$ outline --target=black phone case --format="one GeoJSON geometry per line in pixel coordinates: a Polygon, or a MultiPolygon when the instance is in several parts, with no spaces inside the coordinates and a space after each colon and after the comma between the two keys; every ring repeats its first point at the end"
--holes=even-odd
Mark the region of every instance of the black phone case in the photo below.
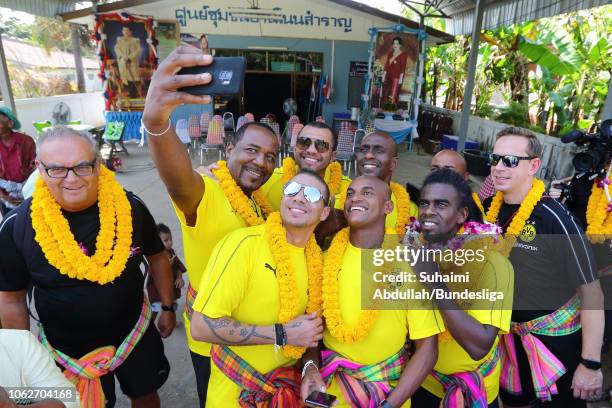
{"type": "Polygon", "coordinates": [[[204,85],[200,85],[178,88],[179,91],[197,95],[236,95],[241,92],[243,85],[246,65],[246,61],[244,57],[218,57],[213,59],[213,63],[207,66],[185,67],[178,72],[178,75],[210,73],[212,77],[211,83],[204,85]]]}

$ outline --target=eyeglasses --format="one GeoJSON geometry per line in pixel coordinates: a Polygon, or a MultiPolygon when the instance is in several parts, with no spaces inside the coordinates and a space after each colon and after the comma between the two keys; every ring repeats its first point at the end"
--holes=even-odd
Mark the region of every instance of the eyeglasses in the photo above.
{"type": "Polygon", "coordinates": [[[535,158],[535,156],[527,156],[505,155],[499,155],[491,153],[489,156],[489,162],[491,166],[495,166],[499,163],[500,159],[505,167],[514,168],[518,166],[521,160],[530,160],[535,158]]]}
{"type": "Polygon", "coordinates": [[[290,181],[284,186],[283,193],[285,197],[291,197],[295,196],[303,189],[306,200],[313,204],[316,203],[323,198],[323,194],[320,190],[315,187],[311,186],[306,186],[294,181],[290,181]]]}
{"type": "Polygon", "coordinates": [[[95,158],[93,161],[89,162],[81,163],[75,166],[71,167],[55,167],[53,166],[49,167],[41,161],[40,162],[48,176],[52,178],[60,179],[65,178],[68,176],[69,171],[73,171],[76,176],[84,177],[92,175],[96,162],[95,158]]]}
{"type": "MultiPolygon", "coordinates": [[[[314,139],[314,146],[318,153],[323,153],[327,152],[330,148],[330,144],[324,140],[318,139],[314,139]]],[[[296,145],[303,149],[308,149],[312,143],[313,139],[306,137],[297,137],[296,145]]]]}

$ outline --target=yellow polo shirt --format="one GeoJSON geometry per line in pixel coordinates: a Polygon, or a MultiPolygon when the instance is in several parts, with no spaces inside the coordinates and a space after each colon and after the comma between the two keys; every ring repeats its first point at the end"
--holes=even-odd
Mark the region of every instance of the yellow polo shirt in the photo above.
{"type": "MultiPolygon", "coordinates": [[[[277,323],[280,306],[278,284],[275,271],[277,267],[269,247],[264,225],[236,230],[224,237],[215,248],[199,288],[194,309],[211,318],[229,317],[242,323],[256,325],[272,325],[277,323]]],[[[263,375],[279,367],[292,365],[297,361],[287,357],[280,351],[276,352],[273,345],[232,346],[231,349],[263,375]]],[[[241,389],[212,363],[208,389],[207,408],[238,406],[238,399],[241,389]]],[[[297,285],[294,295],[298,298],[300,315],[306,312],[308,277],[304,249],[289,245],[289,253],[297,285]]]]}
{"type": "MultiPolygon", "coordinates": [[[[327,329],[323,332],[323,340],[325,348],[335,351],[344,357],[360,364],[369,365],[382,361],[396,353],[405,345],[407,337],[413,340],[425,338],[438,334],[444,330],[443,322],[440,316],[435,312],[433,306],[427,310],[381,310],[367,337],[357,342],[351,343],[343,343],[333,337],[327,329]]],[[[343,319],[347,325],[355,325],[361,313],[361,284],[362,276],[361,261],[362,257],[361,249],[354,247],[349,241],[343,257],[342,266],[338,274],[339,284],[339,301],[343,319]]],[[[327,392],[338,397],[339,407],[348,407],[336,382],[335,377],[327,392]]],[[[409,400],[402,407],[410,407],[409,400]]]]}
{"type": "MultiPolygon", "coordinates": [[[[285,184],[283,180],[283,168],[280,167],[275,169],[271,177],[261,188],[266,195],[271,205],[276,211],[280,211],[280,203],[283,196],[283,188],[285,184]]],[[[351,179],[347,177],[343,174],[341,178],[339,192],[335,197],[335,201],[334,208],[343,210],[344,204],[345,194],[343,194],[347,189],[351,182],[351,179]]],[[[329,183],[330,174],[329,165],[326,170],[324,179],[326,183],[329,183]]]]}
{"type": "MultiPolygon", "coordinates": [[[[479,283],[476,287],[488,289],[492,291],[505,293],[504,299],[494,302],[487,302],[490,306],[489,310],[467,310],[466,313],[481,323],[500,328],[500,334],[504,334],[509,332],[512,309],[513,291],[513,268],[510,262],[497,252],[490,252],[479,283]]],[[[482,360],[474,361],[458,342],[448,334],[445,333],[439,337],[438,353],[438,360],[434,369],[443,374],[450,374],[475,370],[485,361],[489,358],[498,344],[499,335],[496,339],[489,353],[482,360]]],[[[487,393],[487,398],[489,405],[497,398],[499,391],[500,363],[498,362],[493,372],[488,376],[484,378],[484,383],[487,393]]],[[[425,380],[421,386],[441,399],[444,395],[443,387],[430,375],[425,380]]]]}
{"type": "MultiPolygon", "coordinates": [[[[205,192],[202,199],[197,208],[197,220],[194,226],[187,225],[184,215],[174,202],[172,203],[181,225],[184,250],[185,263],[190,284],[196,291],[200,284],[201,279],[214,247],[227,233],[247,226],[245,222],[231,206],[219,184],[210,178],[202,176],[205,184],[205,192]]],[[[184,313],[185,328],[189,349],[198,354],[208,356],[210,347],[207,343],[195,342],[192,338],[190,332],[190,322],[184,313]]],[[[249,200],[252,207],[261,215],[261,211],[253,200],[249,200]]]]}
{"type": "MultiPolygon", "coordinates": [[[[393,234],[396,234],[396,226],[398,213],[397,210],[397,200],[395,195],[392,191],[391,198],[394,206],[392,212],[386,216],[385,225],[387,230],[393,229],[393,234]]],[[[418,218],[418,206],[414,202],[410,201],[409,208],[409,216],[411,217],[418,218]]]]}

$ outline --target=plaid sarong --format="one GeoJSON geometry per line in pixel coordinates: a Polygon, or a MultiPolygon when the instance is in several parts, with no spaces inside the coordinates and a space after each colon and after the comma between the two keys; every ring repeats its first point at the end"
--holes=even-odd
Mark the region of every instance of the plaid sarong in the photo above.
{"type": "Polygon", "coordinates": [[[397,353],[378,363],[370,365],[362,365],[342,357],[338,353],[328,350],[322,351],[322,362],[321,375],[323,379],[329,386],[334,378],[336,379],[345,401],[352,406],[375,408],[386,398],[393,388],[389,382],[399,380],[404,364],[408,358],[406,350],[403,346],[397,353]]]}
{"type": "MultiPolygon", "coordinates": [[[[238,402],[241,407],[246,408],[294,408],[302,405],[300,397],[300,373],[293,367],[280,367],[265,375],[260,373],[234,352],[228,346],[212,345],[210,352],[212,361],[225,375],[242,389],[238,402]]],[[[228,405],[233,405],[231,401],[227,401],[228,405]]]]}
{"type": "Polygon", "coordinates": [[[124,362],[140,340],[147,329],[151,318],[151,308],[148,300],[145,295],[141,313],[134,327],[117,349],[113,346],[106,346],[96,349],[77,360],[55,349],[49,342],[45,334],[42,324],[39,323],[39,340],[42,344],[52,355],[57,363],[64,367],[64,375],[75,385],[80,397],[81,408],[103,408],[105,404],[105,399],[100,379],[104,375],[114,370],[124,362]]]}
{"type": "Polygon", "coordinates": [[[498,348],[496,347],[490,357],[479,366],[477,370],[446,375],[434,370],[431,375],[443,386],[445,393],[440,405],[441,408],[469,407],[474,408],[484,408],[488,407],[487,395],[484,383],[484,378],[490,375],[494,370],[499,360],[498,348]]]}
{"type": "Polygon", "coordinates": [[[519,335],[528,359],[536,397],[543,401],[551,401],[553,393],[557,395],[556,380],[566,373],[566,369],[562,363],[534,334],[550,336],[565,336],[580,330],[580,300],[579,296],[575,296],[553,313],[522,323],[511,322],[511,333],[502,336],[499,344],[502,366],[500,381],[500,385],[503,389],[512,394],[520,395],[522,391],[518,367],[514,337],[512,333],[519,335]]]}
{"type": "Polygon", "coordinates": [[[197,291],[193,288],[191,284],[189,282],[188,287],[186,292],[185,301],[185,307],[186,317],[190,322],[193,314],[193,305],[195,301],[197,295],[197,291]]]}

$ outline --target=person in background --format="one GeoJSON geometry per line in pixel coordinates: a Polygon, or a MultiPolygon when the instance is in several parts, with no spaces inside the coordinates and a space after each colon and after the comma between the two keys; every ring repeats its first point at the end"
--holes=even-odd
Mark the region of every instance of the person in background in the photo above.
{"type": "Polygon", "coordinates": [[[75,388],[55,364],[51,356],[37,340],[31,332],[24,330],[0,329],[0,359],[2,366],[0,373],[0,408],[16,408],[22,406],[27,406],[33,408],[76,408],[80,407],[78,394],[75,388]],[[64,401],[57,399],[33,400],[22,398],[12,400],[10,389],[24,387],[38,388],[43,387],[52,387],[65,392],[66,397],[64,401]],[[71,398],[67,397],[71,392],[71,398]]]}
{"type": "Polygon", "coordinates": [[[35,142],[31,137],[23,133],[14,131],[21,128],[21,124],[12,111],[7,107],[0,107],[0,215],[3,216],[22,202],[23,198],[21,191],[23,184],[34,169],[35,151],[35,142]]]}
{"type": "MultiPolygon", "coordinates": [[[[172,233],[168,226],[162,223],[157,223],[157,229],[158,233],[167,253],[171,267],[174,285],[174,299],[177,300],[181,297],[181,290],[184,286],[184,282],[182,274],[186,272],[186,268],[174,250],[173,245],[172,233]]],[[[147,283],[147,292],[152,308],[152,321],[156,321],[157,313],[161,311],[161,300],[155,285],[154,277],[150,274],[147,283]]]]}
{"type": "Polygon", "coordinates": [[[206,34],[202,34],[199,39],[200,45],[200,49],[206,54],[211,54],[210,48],[209,47],[208,38],[206,34]]]}

